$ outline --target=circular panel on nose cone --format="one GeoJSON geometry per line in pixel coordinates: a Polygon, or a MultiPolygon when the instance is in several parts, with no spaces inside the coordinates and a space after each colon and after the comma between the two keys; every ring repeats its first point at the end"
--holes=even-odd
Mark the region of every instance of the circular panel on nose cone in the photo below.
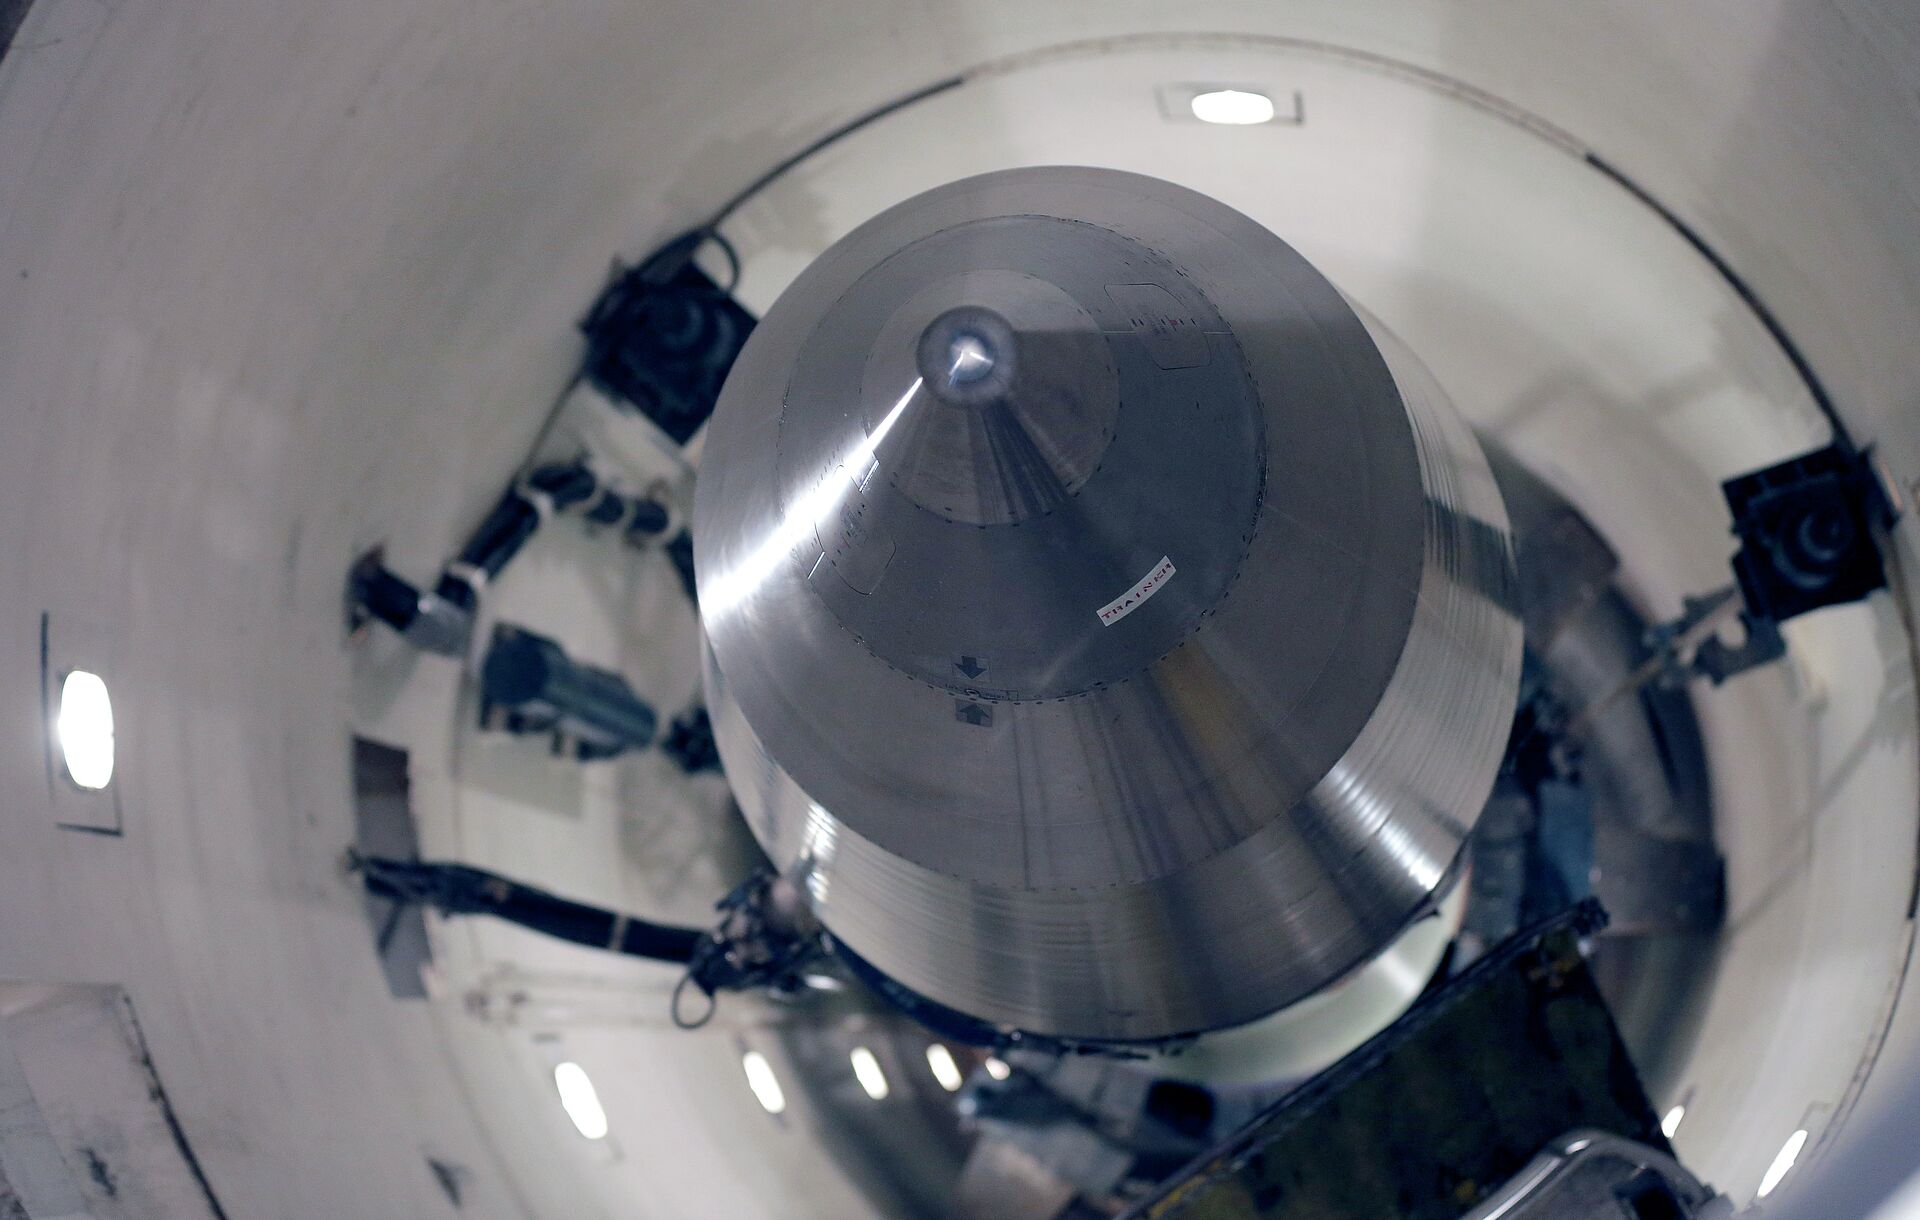
{"type": "Polygon", "coordinates": [[[1260,505],[1265,450],[1259,401],[1225,325],[1204,297],[1167,260],[1105,228],[1044,217],[1009,217],[960,224],[911,243],[858,280],[821,320],[792,370],[778,427],[781,483],[843,482],[846,490],[811,521],[821,560],[806,585],[839,625],[883,663],[937,690],[998,703],[1031,703],[1081,695],[1130,679],[1192,635],[1226,595],[1245,559],[1260,505]],[[1187,329],[1159,346],[1134,325],[1144,297],[1187,329]],[[1177,575],[1120,613],[1102,610],[1165,559],[1177,575]],[[850,388],[857,388],[858,413],[850,428],[843,413],[850,388]],[[862,466],[842,475],[851,450],[862,466]],[[972,364],[950,358],[957,344],[972,364]]]}

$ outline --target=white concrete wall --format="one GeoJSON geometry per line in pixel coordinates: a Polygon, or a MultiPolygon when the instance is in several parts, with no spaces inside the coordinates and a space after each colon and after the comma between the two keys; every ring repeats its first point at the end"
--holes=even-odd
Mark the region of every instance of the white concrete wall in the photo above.
{"type": "MultiPolygon", "coordinates": [[[[123,984],[138,1004],[159,1071],[220,1199],[234,1217],[453,1215],[424,1162],[428,1153],[472,1169],[466,1215],[679,1215],[741,1157],[818,1168],[816,1178],[770,1172],[748,1183],[765,1215],[806,1215],[838,1179],[797,1123],[773,1131],[735,1121],[736,1092],[702,1110],[709,1134],[647,1161],[651,1129],[680,1113],[616,1099],[637,1126],[617,1175],[572,1144],[522,1055],[448,1008],[429,1015],[388,1001],[336,858],[351,835],[347,761],[353,661],[339,629],[341,579],[351,558],[377,541],[416,578],[438,565],[520,457],[578,357],[572,325],[615,253],[637,254],[842,118],[942,76],[1066,42],[1146,32],[1228,32],[1327,41],[1438,70],[1534,113],[1610,158],[1699,227],[1777,310],[1864,439],[1876,439],[1903,479],[1920,473],[1912,336],[1920,331],[1920,245],[1909,238],[1920,184],[1920,22],[1901,3],[1657,3],[1105,3],[595,4],[41,0],[0,66],[0,832],[0,978],[123,984]],[[120,717],[122,838],[58,830],[42,752],[37,635],[41,616],[103,630],[120,717]]],[[[1728,991],[1728,1023],[1771,1007],[1777,1032],[1759,1057],[1723,1071],[1738,1108],[1707,1147],[1737,1192],[1795,1116],[1761,1077],[1775,1063],[1828,1075],[1870,1057],[1857,1021],[1871,996],[1890,1003],[1900,919],[1882,903],[1912,851],[1910,687],[1891,607],[1797,632],[1798,668],[1728,707],[1789,741],[1762,759],[1730,729],[1725,783],[1797,801],[1799,820],[1752,858],[1801,864],[1734,883],[1787,925],[1768,934],[1808,969],[1767,976],[1784,991],[1728,991]],[[1829,1012],[1853,1030],[1843,1045],[1820,1036],[1829,1012]]],[[[1720,342],[1744,389],[1787,423],[1726,433],[1707,409],[1648,424],[1691,476],[1783,440],[1805,403],[1731,310],[1657,348],[1679,367],[1720,342]]],[[[1645,590],[1657,602],[1713,565],[1704,534],[1627,524],[1661,547],[1645,590]]],[[[1448,378],[1452,331],[1500,317],[1424,319],[1418,295],[1370,303],[1448,378]]],[[[1057,110],[955,114],[1032,149],[1048,123],[1071,132],[1070,97],[1057,110]]],[[[1405,249],[1371,250],[1358,229],[1347,247],[1355,294],[1386,288],[1405,249]]],[[[1665,329],[1611,307],[1582,364],[1665,329]]],[[[739,1082],[731,1053],[683,1064],[716,1084],[675,1093],[692,1110],[739,1082]]],[[[1621,212],[1559,221],[1604,226],[1607,241],[1657,242],[1656,227],[1621,212]]],[[[938,176],[950,155],[939,140],[893,150],[906,175],[938,176]]],[[[1559,395],[1640,404],[1644,372],[1559,395]]],[[[846,216],[792,214],[793,250],[829,236],[846,216]]],[[[1591,503],[1633,516],[1596,473],[1572,469],[1591,503]]],[[[1514,400],[1503,369],[1460,358],[1453,366],[1514,400]]],[[[1422,156],[1405,131],[1398,146],[1350,148],[1354,159],[1422,156]]],[[[1897,1029],[1920,1031],[1910,1002],[1892,1011],[1897,1029]]],[[[1202,38],[1191,59],[1228,53],[1202,38]]]]}

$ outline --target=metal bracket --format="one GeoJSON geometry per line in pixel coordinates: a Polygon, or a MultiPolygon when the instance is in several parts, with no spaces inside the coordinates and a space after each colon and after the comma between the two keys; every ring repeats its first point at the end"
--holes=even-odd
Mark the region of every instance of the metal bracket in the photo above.
{"type": "Polygon", "coordinates": [[[1900,499],[1871,453],[1838,443],[1723,482],[1722,488],[1740,545],[1731,559],[1736,584],[1700,597],[1686,599],[1682,616],[1649,632],[1648,643],[1655,653],[1653,677],[1672,687],[1695,677],[1705,677],[1717,685],[1736,675],[1780,659],[1787,649],[1778,625],[1813,610],[1858,601],[1887,585],[1879,537],[1899,517],[1900,499]],[[1744,641],[1730,645],[1714,631],[1723,620],[1736,616],[1744,628],[1744,641]]]}
{"type": "Polygon", "coordinates": [[[580,325],[588,343],[584,374],[605,394],[647,417],[677,444],[686,444],[711,415],[725,379],[756,321],[731,295],[732,285],[721,286],[694,264],[694,255],[702,245],[715,241],[734,264],[734,279],[738,277],[737,257],[712,229],[698,229],[670,242],[636,266],[620,268],[580,325]]]}
{"type": "Polygon", "coordinates": [[[687,972],[673,991],[670,1014],[676,1026],[690,1030],[707,1024],[717,1009],[717,992],[758,989],[775,996],[793,996],[808,985],[806,970],[826,956],[822,933],[793,884],[765,867],[755,871],[715,905],[720,917],[715,927],[705,935],[689,960],[687,972]],[[684,1011],[683,996],[690,985],[708,998],[706,1007],[694,1015],[684,1011]]]}

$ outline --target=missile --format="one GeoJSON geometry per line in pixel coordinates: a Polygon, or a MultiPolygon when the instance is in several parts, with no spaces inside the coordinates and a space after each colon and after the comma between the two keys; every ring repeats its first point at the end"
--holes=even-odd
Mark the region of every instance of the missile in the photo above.
{"type": "Polygon", "coordinates": [[[1322,993],[1377,958],[1460,884],[1464,844],[1497,772],[1514,713],[1521,654],[1513,548],[1500,496],[1475,438],[1418,359],[1280,238],[1218,201],[1154,178],[1082,166],[1008,170],[950,183],[889,208],[827,250],[780,296],[744,346],[708,429],[693,518],[708,701],[723,762],[753,833],[846,953],[915,996],[996,1029],[1095,1042],[1149,1042],[1248,1023],[1322,993]]]}

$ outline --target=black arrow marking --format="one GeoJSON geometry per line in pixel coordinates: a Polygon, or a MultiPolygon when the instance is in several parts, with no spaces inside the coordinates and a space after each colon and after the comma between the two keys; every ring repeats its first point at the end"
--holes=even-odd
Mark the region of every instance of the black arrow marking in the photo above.
{"type": "Polygon", "coordinates": [[[955,668],[969,678],[977,678],[986,672],[987,667],[979,658],[963,654],[955,664],[955,668]]]}
{"type": "Polygon", "coordinates": [[[955,715],[956,719],[976,727],[989,727],[992,722],[992,713],[990,709],[977,703],[955,700],[955,715]]]}

